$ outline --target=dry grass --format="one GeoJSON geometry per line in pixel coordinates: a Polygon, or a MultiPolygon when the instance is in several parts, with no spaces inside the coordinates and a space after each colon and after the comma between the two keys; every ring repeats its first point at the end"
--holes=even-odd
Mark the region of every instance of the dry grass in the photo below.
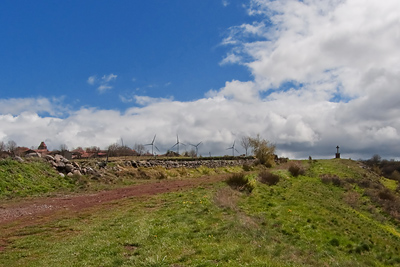
{"type": "Polygon", "coordinates": [[[220,190],[215,194],[214,198],[214,202],[218,207],[231,209],[235,211],[238,210],[237,203],[239,198],[239,194],[237,191],[233,190],[229,187],[225,187],[220,190]]]}
{"type": "Polygon", "coordinates": [[[268,171],[261,171],[259,175],[259,181],[262,183],[270,185],[275,185],[279,182],[280,178],[279,176],[268,171]]]}

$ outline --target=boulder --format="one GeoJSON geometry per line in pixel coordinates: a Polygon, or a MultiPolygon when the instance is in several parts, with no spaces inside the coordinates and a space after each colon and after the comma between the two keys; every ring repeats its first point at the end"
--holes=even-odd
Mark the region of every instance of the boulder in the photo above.
{"type": "Polygon", "coordinates": [[[65,165],[65,169],[67,173],[69,172],[73,172],[75,168],[74,167],[72,164],[68,163],[66,164],[65,165]]]}
{"type": "Polygon", "coordinates": [[[73,175],[82,176],[81,172],[79,170],[75,169],[73,172],[73,175]]]}

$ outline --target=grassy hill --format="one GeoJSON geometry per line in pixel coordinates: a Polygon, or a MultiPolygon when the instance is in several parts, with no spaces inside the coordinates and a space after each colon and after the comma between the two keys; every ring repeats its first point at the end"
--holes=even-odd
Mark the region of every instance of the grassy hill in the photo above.
{"type": "Polygon", "coordinates": [[[292,162],[285,166],[277,166],[267,171],[279,176],[277,184],[270,185],[257,181],[261,169],[242,174],[243,184],[222,182],[211,186],[147,197],[123,199],[77,214],[60,215],[57,219],[26,227],[15,225],[2,226],[0,238],[0,266],[239,266],[400,266],[400,208],[398,181],[383,179],[354,160],[327,160],[292,162]],[[290,164],[296,164],[302,174],[295,176],[289,170],[290,164]]]}

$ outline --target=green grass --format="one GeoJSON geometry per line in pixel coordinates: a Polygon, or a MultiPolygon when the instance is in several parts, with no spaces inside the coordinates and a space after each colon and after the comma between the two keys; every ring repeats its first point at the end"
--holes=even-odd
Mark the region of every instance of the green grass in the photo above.
{"type": "MultiPolygon", "coordinates": [[[[193,178],[208,175],[227,173],[234,173],[242,171],[242,167],[238,166],[215,168],[201,167],[193,169],[186,168],[166,169],[162,167],[142,168],[125,167],[122,161],[116,161],[111,163],[106,170],[98,170],[103,175],[88,175],[67,177],[69,176],[62,177],[48,163],[38,159],[34,159],[20,163],[11,159],[0,160],[0,199],[20,197],[39,196],[59,192],[71,191],[75,192],[90,191],[95,191],[143,183],[153,180],[172,179],[180,179],[193,178]]],[[[96,166],[96,162],[92,161],[93,166],[96,166]]]]}
{"type": "Polygon", "coordinates": [[[9,197],[20,197],[37,195],[49,192],[53,192],[62,189],[71,189],[75,187],[73,179],[69,178],[63,178],[53,169],[47,164],[41,161],[34,160],[29,162],[20,163],[10,159],[0,160],[0,198],[9,197]]]}
{"type": "Polygon", "coordinates": [[[118,201],[74,215],[68,214],[55,220],[32,226],[19,228],[14,225],[4,226],[0,239],[0,247],[5,247],[0,253],[0,266],[396,266],[400,265],[400,223],[392,219],[377,206],[373,210],[367,207],[374,205],[362,192],[361,188],[343,187],[322,183],[319,176],[326,174],[336,175],[342,179],[350,178],[363,179],[367,174],[355,161],[321,160],[308,166],[307,175],[292,177],[284,170],[275,171],[281,176],[280,182],[271,186],[255,181],[256,174],[248,174],[248,178],[256,185],[251,193],[242,193],[231,188],[225,183],[144,198],[131,198],[118,201]],[[359,205],[350,206],[345,197],[350,193],[359,194],[359,205]],[[375,219],[378,213],[383,220],[375,219]]]}

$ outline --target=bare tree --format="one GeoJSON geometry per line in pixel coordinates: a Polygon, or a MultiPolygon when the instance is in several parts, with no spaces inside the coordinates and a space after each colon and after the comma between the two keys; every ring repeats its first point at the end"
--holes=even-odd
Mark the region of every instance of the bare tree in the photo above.
{"type": "Polygon", "coordinates": [[[195,148],[194,150],[194,148],[190,150],[191,151],[186,152],[188,156],[193,158],[198,156],[197,155],[195,148]]]}
{"type": "Polygon", "coordinates": [[[15,153],[15,149],[16,151],[17,146],[16,142],[12,140],[11,140],[7,142],[7,147],[8,151],[12,153],[14,155],[15,153]]]}
{"type": "Polygon", "coordinates": [[[68,146],[65,144],[61,144],[60,146],[60,150],[61,152],[68,151],[68,146]]]}
{"type": "Polygon", "coordinates": [[[241,145],[245,150],[245,155],[248,156],[248,149],[251,147],[250,142],[250,137],[246,136],[243,136],[241,139],[240,143],[241,145]]]}
{"type": "Polygon", "coordinates": [[[5,151],[6,149],[6,145],[2,140],[0,143],[0,151],[5,151]]]}
{"type": "Polygon", "coordinates": [[[134,145],[134,149],[138,154],[139,156],[143,155],[146,151],[145,150],[145,146],[141,144],[136,144],[134,145]]]}
{"type": "Polygon", "coordinates": [[[119,156],[119,152],[118,154],[120,146],[118,143],[114,143],[114,144],[109,145],[108,149],[109,153],[108,152],[109,156],[119,156]]]}

